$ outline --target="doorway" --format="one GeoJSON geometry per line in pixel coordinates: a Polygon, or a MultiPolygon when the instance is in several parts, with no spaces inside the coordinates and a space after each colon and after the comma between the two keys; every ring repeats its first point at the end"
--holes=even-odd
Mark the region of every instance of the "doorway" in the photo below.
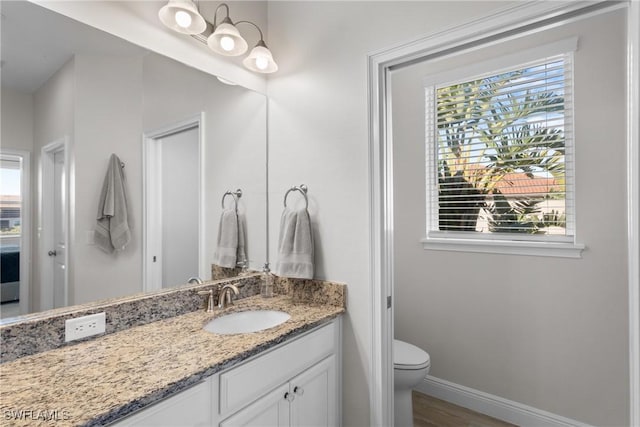
{"type": "Polygon", "coordinates": [[[40,249],[39,253],[40,279],[40,305],[39,310],[44,310],[68,306],[68,286],[69,268],[68,264],[69,240],[69,157],[68,141],[66,137],[43,146],[41,153],[41,169],[39,191],[41,206],[39,225],[40,249]]]}
{"type": "Polygon", "coordinates": [[[30,152],[22,150],[11,150],[3,149],[0,153],[0,265],[0,298],[1,302],[0,317],[5,318],[13,317],[28,313],[30,309],[30,209],[30,152]]]}
{"type": "MultiPolygon", "coordinates": [[[[371,237],[372,326],[371,331],[372,347],[371,425],[389,425],[393,412],[393,371],[391,345],[394,329],[392,303],[394,296],[393,282],[394,276],[394,206],[393,146],[389,81],[393,70],[414,63],[420,58],[433,58],[441,54],[448,54],[465,40],[467,48],[472,49],[478,46],[480,37],[494,40],[500,35],[521,27],[523,22],[542,25],[547,17],[578,14],[579,4],[566,4],[537,3],[519,5],[499,15],[499,19],[488,17],[390,49],[369,56],[370,143],[371,237]]],[[[638,358],[640,336],[638,325],[638,233],[637,228],[638,208],[637,193],[628,188],[628,213],[635,221],[629,221],[632,226],[629,232],[629,295],[636,296],[629,301],[630,313],[629,320],[630,336],[631,406],[630,414],[631,424],[635,426],[640,418],[640,380],[638,358]]],[[[637,120],[630,120],[630,129],[627,135],[627,147],[630,158],[628,162],[628,174],[637,178],[638,162],[637,150],[638,144],[637,120]]],[[[635,71],[628,75],[629,80],[636,89],[635,97],[627,100],[627,118],[638,108],[637,84],[638,74],[636,66],[635,71]]],[[[638,51],[638,22],[630,26],[628,34],[636,36],[628,38],[628,53],[638,51]]],[[[640,16],[637,8],[628,8],[632,17],[640,16]]]]}
{"type": "Polygon", "coordinates": [[[201,256],[204,252],[203,202],[202,167],[202,117],[198,116],[192,119],[146,134],[144,138],[144,162],[145,168],[144,201],[144,285],[145,291],[162,289],[186,282],[190,277],[203,277],[206,273],[201,256]]]}

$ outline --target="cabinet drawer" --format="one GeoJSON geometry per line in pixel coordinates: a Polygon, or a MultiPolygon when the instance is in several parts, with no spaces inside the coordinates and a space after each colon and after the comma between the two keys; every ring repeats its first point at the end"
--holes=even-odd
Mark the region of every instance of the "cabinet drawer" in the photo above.
{"type": "Polygon", "coordinates": [[[220,395],[219,414],[224,415],[229,414],[268,392],[318,361],[335,352],[336,334],[335,322],[333,322],[278,348],[262,355],[258,358],[220,374],[220,395]]]}

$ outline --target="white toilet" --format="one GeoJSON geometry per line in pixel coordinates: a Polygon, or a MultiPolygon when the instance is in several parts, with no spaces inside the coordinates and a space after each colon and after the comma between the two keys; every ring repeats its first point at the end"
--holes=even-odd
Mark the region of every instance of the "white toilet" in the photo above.
{"type": "Polygon", "coordinates": [[[394,357],[394,417],[395,427],[413,427],[412,397],[411,393],[413,388],[417,386],[425,377],[428,373],[430,368],[430,357],[428,353],[421,349],[413,345],[394,338],[393,359],[394,357]]]}

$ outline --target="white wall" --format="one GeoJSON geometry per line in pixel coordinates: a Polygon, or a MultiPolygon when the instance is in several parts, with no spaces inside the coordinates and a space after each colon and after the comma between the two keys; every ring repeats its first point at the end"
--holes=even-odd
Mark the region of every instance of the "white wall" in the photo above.
{"type": "Polygon", "coordinates": [[[369,425],[369,371],[371,314],[370,310],[369,253],[369,209],[367,99],[367,54],[433,32],[454,26],[508,5],[504,2],[489,3],[479,2],[422,2],[269,2],[269,47],[278,58],[280,71],[269,77],[268,92],[270,99],[269,114],[270,232],[271,238],[270,253],[275,255],[283,195],[287,188],[303,183],[309,186],[310,211],[316,232],[316,277],[348,283],[348,312],[344,323],[343,410],[344,424],[348,426],[369,425]]]}
{"type": "Polygon", "coordinates": [[[432,366],[430,375],[593,425],[628,425],[628,349],[625,156],[625,12],[620,10],[497,46],[439,61],[424,62],[395,72],[392,78],[394,162],[395,333],[397,337],[420,346],[430,353],[432,366]],[[425,236],[425,105],[423,76],[497,57],[572,36],[579,36],[579,47],[575,54],[575,129],[577,208],[577,239],[588,246],[581,260],[423,250],[419,240],[425,236]]]}
{"type": "Polygon", "coordinates": [[[75,131],[74,155],[75,159],[75,207],[72,221],[73,241],[70,270],[74,278],[70,304],[79,304],[102,299],[118,297],[142,291],[142,163],[141,146],[143,97],[142,56],[129,57],[76,55],[76,104],[74,121],[75,131]],[[109,254],[88,243],[87,234],[95,229],[100,192],[110,156],[114,152],[125,164],[124,174],[128,193],[129,223],[132,234],[131,241],[124,250],[109,254]]]}
{"type": "Polygon", "coordinates": [[[33,118],[34,112],[33,95],[9,89],[3,87],[1,91],[1,106],[2,114],[0,144],[3,149],[7,148],[24,150],[29,152],[33,152],[33,118]]]}

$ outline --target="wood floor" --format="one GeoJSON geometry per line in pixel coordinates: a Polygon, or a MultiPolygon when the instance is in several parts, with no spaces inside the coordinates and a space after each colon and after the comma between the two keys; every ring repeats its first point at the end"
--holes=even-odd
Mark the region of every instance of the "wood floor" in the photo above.
{"type": "Polygon", "coordinates": [[[470,410],[418,392],[413,391],[413,407],[414,427],[516,427],[513,425],[470,410]]]}

